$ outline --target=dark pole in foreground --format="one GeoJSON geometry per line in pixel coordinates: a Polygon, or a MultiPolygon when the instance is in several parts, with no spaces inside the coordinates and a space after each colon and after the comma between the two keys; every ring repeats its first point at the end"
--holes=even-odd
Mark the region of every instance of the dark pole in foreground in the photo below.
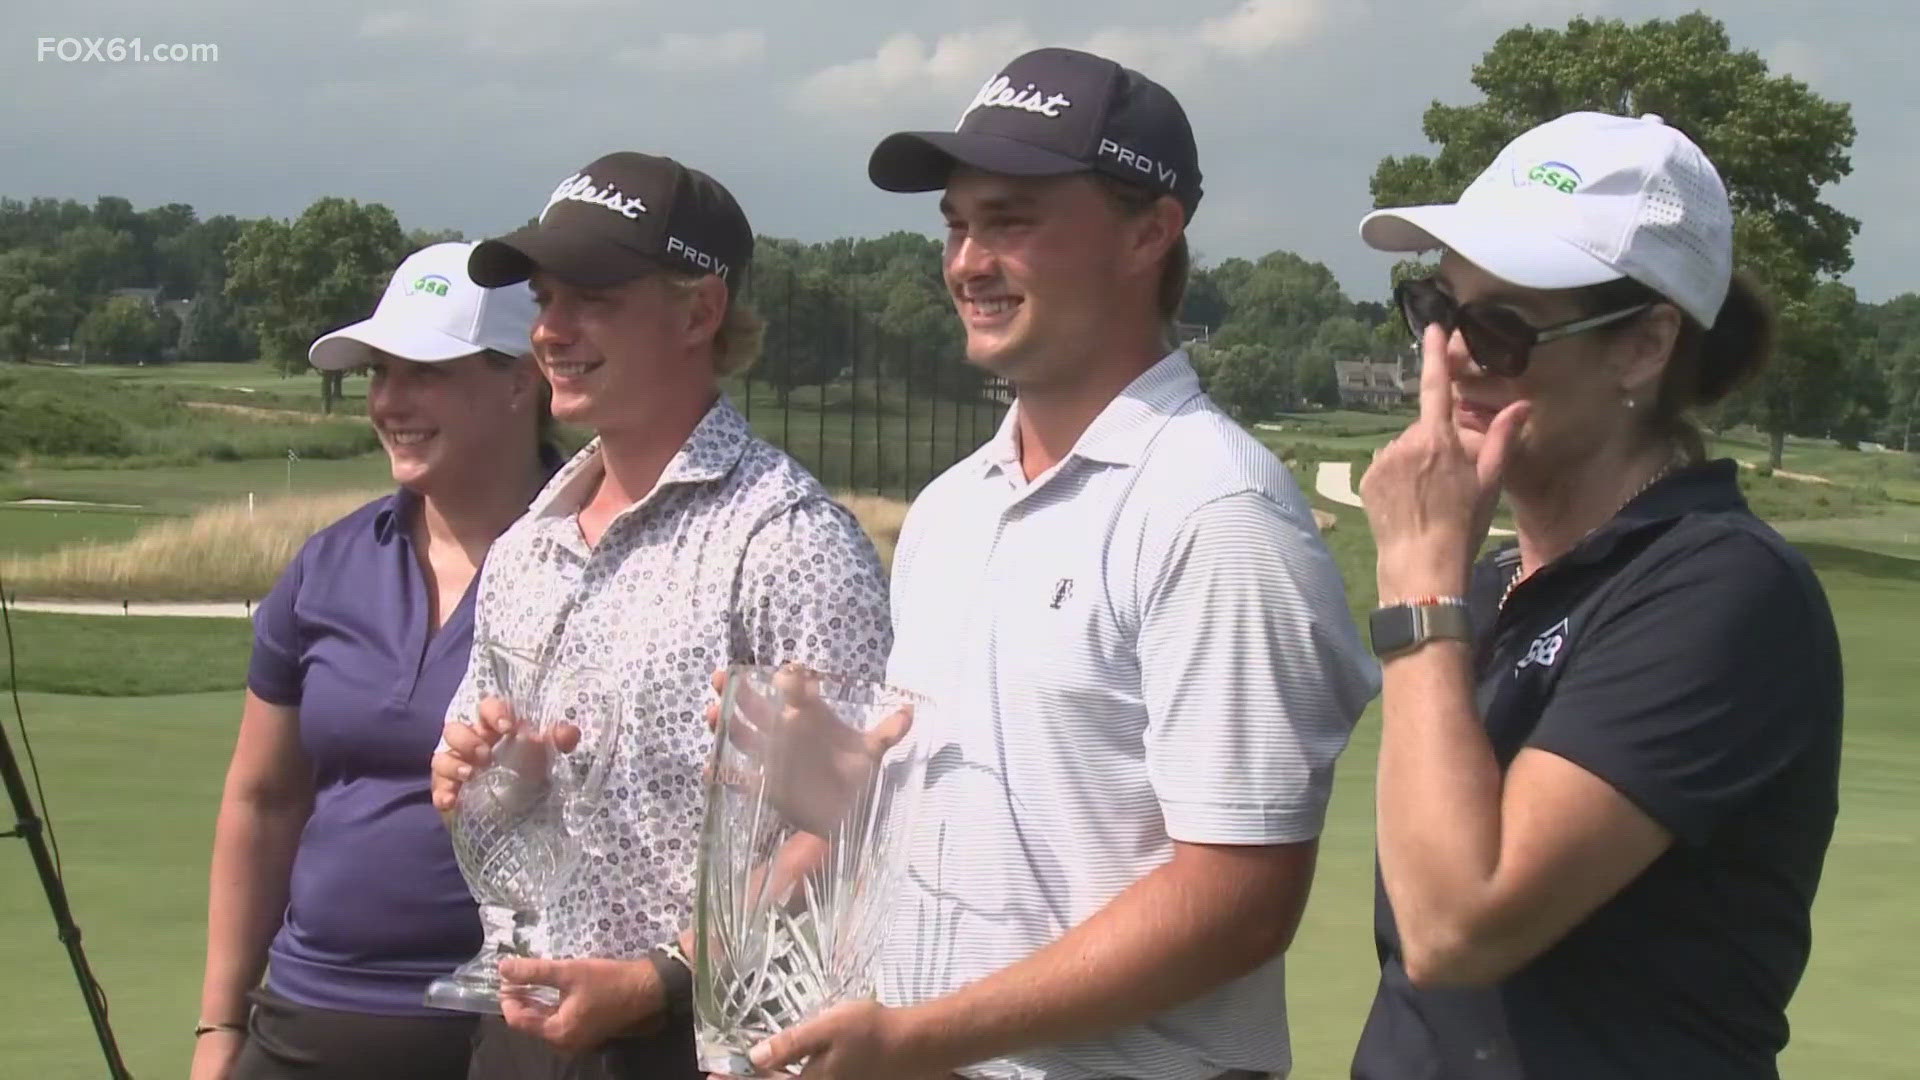
{"type": "MultiPolygon", "coordinates": [[[[82,947],[80,929],[73,921],[61,878],[43,833],[43,823],[34,810],[24,778],[13,753],[4,723],[0,723],[0,772],[16,816],[16,827],[0,837],[20,837],[27,843],[49,903],[59,937],[68,952],[112,1079],[132,1080],[122,1060],[109,1024],[103,992],[91,972],[82,947]]],[[[0,600],[0,623],[5,626],[12,691],[18,716],[18,690],[17,665],[13,655],[11,623],[5,603],[0,600]]]]}

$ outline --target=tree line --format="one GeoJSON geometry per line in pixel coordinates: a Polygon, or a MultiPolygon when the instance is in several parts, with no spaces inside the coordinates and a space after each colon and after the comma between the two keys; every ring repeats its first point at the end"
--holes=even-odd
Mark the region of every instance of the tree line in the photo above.
{"type": "MultiPolygon", "coordinates": [[[[1370,180],[1375,206],[1453,200],[1512,136],[1568,110],[1586,108],[1626,115],[1657,113],[1698,141],[1724,175],[1737,215],[1737,258],[1773,299],[1780,326],[1775,364],[1709,419],[1718,426],[1749,423],[1773,435],[1775,456],[1789,433],[1910,447],[1920,419],[1920,295],[1908,293],[1881,304],[1863,303],[1843,281],[1859,223],[1821,200],[1820,189],[1849,175],[1854,127],[1847,104],[1824,100],[1796,78],[1772,73],[1756,52],[1734,48],[1722,23],[1699,13],[1643,23],[1576,18],[1560,29],[1518,28],[1500,36],[1471,74],[1484,99],[1469,105],[1430,104],[1423,125],[1437,152],[1384,157],[1370,180]]],[[[104,195],[93,202],[0,199],[0,359],[63,356],[88,362],[268,359],[290,372],[304,370],[307,342],[370,311],[393,267],[408,251],[459,234],[404,229],[388,207],[339,197],[321,198],[292,220],[199,216],[182,203],[136,211],[125,198],[104,195]]],[[[975,394],[984,380],[961,361],[961,334],[942,281],[940,241],[900,231],[883,237],[811,243],[761,236],[747,289],[768,324],[767,349],[753,376],[786,391],[856,377],[918,380],[947,396],[975,394]]],[[[1334,364],[1345,359],[1412,363],[1411,342],[1397,315],[1378,302],[1350,300],[1326,266],[1290,252],[1196,266],[1178,322],[1208,389],[1238,417],[1255,422],[1292,409],[1342,402],[1334,364]]],[[[1427,270],[1415,259],[1393,267],[1393,280],[1427,270]]],[[[338,375],[322,378],[330,400],[338,375]]]]}

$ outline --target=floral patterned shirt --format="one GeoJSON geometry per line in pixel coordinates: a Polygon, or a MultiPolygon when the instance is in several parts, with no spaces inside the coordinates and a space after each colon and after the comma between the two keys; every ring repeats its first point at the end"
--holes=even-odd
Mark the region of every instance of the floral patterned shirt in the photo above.
{"type": "MultiPolygon", "coordinates": [[[[794,460],[757,436],[724,397],[711,408],[649,494],[614,518],[596,545],[587,546],[575,518],[604,472],[597,440],[582,449],[550,482],[521,518],[495,542],[484,564],[475,611],[475,642],[491,640],[554,659],[595,665],[613,676],[629,704],[605,790],[605,807],[587,836],[585,857],[543,921],[545,956],[635,959],[691,924],[696,848],[704,806],[701,776],[711,743],[704,715],[715,669],[733,662],[775,664],[792,661],[855,678],[880,679],[891,644],[886,579],[874,548],[855,518],[794,460]]],[[[448,719],[471,723],[488,677],[477,662],[470,667],[449,707],[448,719]]]]}

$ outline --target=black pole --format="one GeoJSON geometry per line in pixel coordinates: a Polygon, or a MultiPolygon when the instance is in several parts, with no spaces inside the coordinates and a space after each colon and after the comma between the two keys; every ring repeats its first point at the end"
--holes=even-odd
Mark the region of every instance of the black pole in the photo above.
{"type": "Polygon", "coordinates": [[[939,397],[941,389],[940,369],[935,368],[932,373],[932,378],[929,396],[929,415],[928,440],[929,444],[928,463],[928,481],[944,469],[944,464],[937,463],[938,451],[938,439],[937,430],[939,411],[939,397]]]}
{"type": "Polygon", "coordinates": [[[793,385],[792,364],[792,346],[795,336],[793,317],[793,270],[789,268],[785,282],[785,318],[782,344],[783,378],[779,399],[782,409],[782,449],[787,453],[795,456],[791,435],[791,390],[793,385]]]}
{"type": "MultiPolygon", "coordinates": [[[[20,837],[27,843],[49,903],[60,941],[65,944],[112,1080],[132,1080],[122,1060],[108,1020],[103,992],[92,974],[82,946],[80,930],[72,918],[63,883],[43,833],[43,822],[35,813],[24,778],[13,753],[4,723],[0,723],[0,772],[14,810],[17,826],[0,837],[20,837]]],[[[0,623],[4,624],[7,637],[10,683],[18,716],[18,668],[13,653],[11,624],[3,594],[0,590],[0,623]]]]}
{"type": "Polygon", "coordinates": [[[914,380],[916,374],[914,362],[916,355],[910,346],[908,353],[901,365],[904,402],[901,429],[903,464],[901,479],[902,501],[911,501],[914,493],[912,487],[912,415],[914,380]]]}
{"type": "MultiPolygon", "coordinates": [[[[824,367],[828,357],[824,354],[816,371],[816,453],[813,460],[813,467],[824,481],[828,466],[826,414],[827,410],[827,388],[824,367]]],[[[825,347],[822,352],[832,348],[831,331],[827,329],[832,326],[834,319],[829,300],[821,314],[822,331],[820,344],[825,347]]]]}
{"type": "MultiPolygon", "coordinates": [[[[752,404],[752,378],[753,370],[760,358],[756,356],[741,373],[743,401],[742,400],[743,417],[751,428],[752,404]]],[[[739,283],[743,286],[739,296],[733,302],[749,305],[750,309],[757,307],[757,299],[754,295],[751,278],[745,278],[739,283]]]]}
{"type": "Polygon", "coordinates": [[[848,490],[860,491],[857,465],[859,401],[858,395],[859,381],[859,313],[856,305],[851,312],[848,326],[850,357],[848,443],[848,490]]]}

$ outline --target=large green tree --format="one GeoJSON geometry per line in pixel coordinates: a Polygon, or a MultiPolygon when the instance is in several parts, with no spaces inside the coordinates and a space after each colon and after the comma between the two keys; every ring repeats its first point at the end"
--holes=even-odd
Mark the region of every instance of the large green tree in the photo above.
{"type": "Polygon", "coordinates": [[[1439,152],[1383,159],[1370,182],[1376,207],[1453,201],[1509,140],[1533,126],[1573,110],[1593,110],[1628,116],[1655,113],[1690,135],[1718,167],[1739,221],[1735,259],[1773,295],[1780,307],[1782,345],[1768,371],[1747,392],[1778,447],[1788,430],[1823,430],[1835,420],[1836,396],[1793,397],[1837,372],[1830,349],[1799,350],[1831,326],[1804,321],[1831,315],[1833,305],[1812,295],[1814,288],[1851,268],[1851,244],[1859,223],[1822,200],[1822,189],[1851,173],[1849,153],[1856,131],[1848,105],[1823,99],[1796,78],[1773,74],[1757,52],[1734,48],[1723,23],[1699,13],[1632,25],[1620,20],[1574,18],[1564,29],[1520,28],[1504,33],[1473,69],[1472,82],[1485,100],[1460,107],[1433,102],[1423,117],[1423,131],[1439,152]],[[1743,243],[1751,235],[1763,238],[1756,246],[1743,243]]]}
{"type": "Polygon", "coordinates": [[[1294,372],[1291,365],[1256,345],[1242,343],[1224,345],[1196,344],[1189,349],[1191,361],[1209,396],[1233,417],[1245,425],[1270,418],[1291,407],[1294,397],[1294,372]]]}
{"type": "MultiPolygon", "coordinates": [[[[383,205],[327,196],[316,201],[292,223],[267,218],[248,223],[228,250],[227,295],[246,309],[263,357],[277,363],[289,374],[306,369],[308,344],[322,333],[363,318],[371,312],[392,273],[405,252],[406,238],[393,212],[383,205]]],[[[328,412],[338,398],[343,372],[322,372],[323,403],[328,412]]]]}
{"type": "Polygon", "coordinates": [[[108,299],[86,315],[74,333],[74,342],[86,362],[126,363],[159,360],[167,345],[168,328],[164,320],[146,301],[117,295],[108,299]]]}
{"type": "Polygon", "coordinates": [[[1881,380],[1887,392],[1887,408],[1880,438],[1907,451],[1913,449],[1913,432],[1920,423],[1920,293],[1906,293],[1880,304],[1866,306],[1861,315],[1872,339],[1871,350],[1880,366],[1881,380]]]}
{"type": "Polygon", "coordinates": [[[158,273],[154,284],[162,288],[164,295],[170,298],[201,298],[224,291],[227,269],[226,252],[242,231],[244,222],[232,216],[220,215],[203,221],[194,222],[178,232],[167,236],[157,242],[158,273]]]}
{"type": "Polygon", "coordinates": [[[232,303],[218,292],[203,295],[191,303],[180,334],[178,349],[180,360],[195,362],[235,362],[251,359],[254,354],[253,344],[232,303]]]}
{"type": "Polygon", "coordinates": [[[59,287],[56,259],[44,249],[36,246],[23,246],[0,252],[0,356],[13,360],[24,360],[40,352],[49,351],[68,340],[79,317],[78,305],[70,293],[59,287]]]}

